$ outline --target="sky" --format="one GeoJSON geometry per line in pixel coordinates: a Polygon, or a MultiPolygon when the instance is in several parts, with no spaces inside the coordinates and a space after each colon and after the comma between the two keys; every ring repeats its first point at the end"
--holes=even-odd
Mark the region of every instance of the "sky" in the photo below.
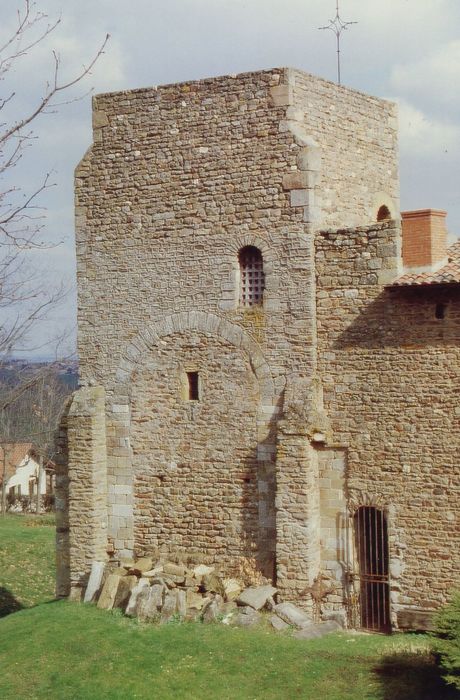
{"type": "MultiPolygon", "coordinates": [[[[75,330],[75,267],[73,213],[73,170],[91,143],[91,92],[107,92],[289,65],[330,80],[336,80],[336,50],[334,33],[317,29],[335,16],[335,0],[131,0],[36,0],[36,9],[61,22],[47,38],[19,59],[0,85],[3,97],[12,85],[16,95],[4,111],[10,120],[33,109],[53,72],[53,50],[59,55],[61,79],[71,78],[90,62],[108,32],[110,39],[104,53],[97,62],[89,77],[67,94],[67,103],[34,121],[34,137],[21,162],[0,185],[21,186],[23,192],[33,191],[48,171],[54,184],[39,200],[45,211],[43,239],[60,244],[31,254],[44,279],[58,285],[63,279],[70,292],[46,323],[37,328],[33,354],[52,355],[52,349],[43,344],[59,330],[68,336],[67,348],[72,347],[75,330]]],[[[452,240],[460,236],[460,8],[459,0],[340,0],[340,14],[344,22],[355,21],[341,36],[341,84],[398,102],[400,119],[400,155],[401,209],[435,208],[448,210],[447,226],[452,240]]],[[[16,10],[23,7],[23,0],[8,0],[0,10],[0,43],[14,32],[17,21],[16,10]]]]}

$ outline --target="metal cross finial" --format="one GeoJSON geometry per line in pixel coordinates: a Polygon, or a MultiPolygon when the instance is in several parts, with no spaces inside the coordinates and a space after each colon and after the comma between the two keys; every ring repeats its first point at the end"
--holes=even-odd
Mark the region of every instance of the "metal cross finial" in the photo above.
{"type": "Polygon", "coordinates": [[[341,85],[340,62],[340,37],[343,31],[353,24],[358,23],[355,21],[347,22],[343,22],[339,15],[339,0],[336,0],[336,16],[328,22],[330,23],[323,27],[319,27],[320,30],[326,29],[330,29],[334,33],[336,37],[337,47],[337,70],[338,84],[341,85]]]}

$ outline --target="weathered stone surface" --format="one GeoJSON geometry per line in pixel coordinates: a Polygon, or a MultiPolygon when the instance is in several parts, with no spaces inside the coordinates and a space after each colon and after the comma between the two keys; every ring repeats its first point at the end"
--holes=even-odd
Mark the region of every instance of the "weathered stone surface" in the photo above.
{"type": "Polygon", "coordinates": [[[84,602],[93,602],[99,593],[106,564],[106,562],[96,562],[96,561],[92,563],[91,571],[87,586],[84,597],[84,602]]]}
{"type": "Polygon", "coordinates": [[[148,557],[144,557],[135,561],[135,563],[129,567],[129,572],[135,575],[140,576],[145,572],[151,570],[153,563],[152,558],[148,557]]]}
{"type": "Polygon", "coordinates": [[[211,574],[215,571],[215,567],[202,564],[197,566],[193,568],[193,574],[196,578],[200,578],[211,574]]]}
{"type": "Polygon", "coordinates": [[[277,591],[277,589],[269,585],[254,587],[247,588],[241,592],[237,598],[237,603],[240,605],[249,606],[257,610],[263,608],[266,603],[277,591]]]}
{"type": "Polygon", "coordinates": [[[132,589],[137,585],[138,581],[136,576],[129,575],[124,577],[119,577],[119,583],[116,592],[113,604],[113,608],[120,608],[124,609],[128,603],[131,593],[132,589]]]}
{"type": "Polygon", "coordinates": [[[187,612],[187,598],[185,590],[177,589],[177,612],[179,616],[183,619],[185,619],[187,612]]]}
{"type": "Polygon", "coordinates": [[[113,574],[109,574],[106,579],[100,595],[98,600],[97,607],[104,609],[113,609],[119,584],[122,579],[119,575],[113,574]]]}
{"type": "Polygon", "coordinates": [[[331,610],[333,611],[323,611],[322,616],[322,621],[335,621],[344,630],[347,626],[347,620],[345,611],[331,610]]]}
{"type": "Polygon", "coordinates": [[[430,631],[434,629],[434,612],[432,611],[409,609],[397,611],[397,619],[398,625],[400,629],[410,631],[421,631],[426,630],[430,631]]]}
{"type": "Polygon", "coordinates": [[[156,583],[152,585],[148,591],[147,597],[141,596],[141,600],[138,606],[138,612],[137,614],[140,620],[145,621],[158,619],[159,613],[163,605],[166,588],[164,585],[156,583]]]}
{"type": "Polygon", "coordinates": [[[153,578],[157,576],[163,572],[163,567],[162,565],[158,565],[156,566],[155,566],[151,569],[142,572],[142,576],[149,578],[153,578]]]}
{"type": "Polygon", "coordinates": [[[298,639],[313,639],[322,637],[333,632],[342,631],[341,625],[335,621],[331,620],[330,621],[307,625],[295,632],[293,636],[298,639]]]}
{"type": "Polygon", "coordinates": [[[204,576],[202,580],[202,586],[203,590],[213,593],[218,593],[220,594],[224,592],[224,586],[222,580],[219,576],[212,572],[211,574],[204,576]]]}
{"type": "Polygon", "coordinates": [[[187,590],[186,595],[186,602],[187,608],[191,608],[197,610],[201,610],[206,600],[202,595],[191,590],[187,590]]]}
{"type": "Polygon", "coordinates": [[[243,587],[241,583],[235,579],[227,578],[222,581],[226,600],[229,601],[235,600],[239,596],[243,589],[243,587]]]}
{"type": "Polygon", "coordinates": [[[163,604],[160,615],[160,619],[162,623],[167,622],[173,618],[177,612],[177,590],[168,590],[165,595],[163,604]]]}
{"type": "Polygon", "coordinates": [[[278,631],[283,631],[287,629],[289,629],[289,624],[282,619],[276,615],[272,615],[270,618],[270,622],[273,628],[278,631]]]}
{"type": "Polygon", "coordinates": [[[179,565],[172,563],[168,562],[163,565],[163,570],[164,574],[172,576],[176,576],[182,578],[182,581],[185,577],[185,566],[179,565]]]}
{"type": "Polygon", "coordinates": [[[241,611],[233,615],[231,622],[235,625],[241,627],[250,627],[255,626],[259,624],[261,620],[261,614],[253,608],[248,606],[248,607],[241,609],[241,611]]]}
{"type": "Polygon", "coordinates": [[[131,591],[129,601],[126,607],[125,614],[128,616],[137,616],[141,602],[147,599],[149,592],[149,583],[147,579],[141,578],[131,591]]]}
{"type": "Polygon", "coordinates": [[[216,595],[203,609],[203,614],[202,616],[203,622],[207,624],[219,621],[221,616],[221,612],[223,601],[222,596],[216,595]]]}
{"type": "Polygon", "coordinates": [[[312,623],[311,617],[306,613],[293,604],[288,602],[284,602],[276,605],[275,610],[276,615],[290,625],[299,628],[305,627],[307,625],[311,625],[312,623]]]}

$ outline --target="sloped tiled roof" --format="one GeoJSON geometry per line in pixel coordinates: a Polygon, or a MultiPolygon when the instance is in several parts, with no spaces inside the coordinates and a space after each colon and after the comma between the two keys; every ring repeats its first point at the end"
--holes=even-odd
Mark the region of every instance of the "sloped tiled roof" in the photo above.
{"type": "MultiPolygon", "coordinates": [[[[6,449],[7,462],[6,465],[6,479],[8,480],[15,472],[17,468],[32,449],[32,443],[10,443],[5,445],[6,449]]],[[[0,482],[1,484],[3,479],[4,459],[4,448],[0,445],[0,482]]]]}
{"type": "Polygon", "coordinates": [[[448,284],[460,284],[460,240],[447,249],[448,263],[436,271],[432,272],[412,273],[407,273],[402,276],[393,282],[390,286],[414,286],[448,284]]]}

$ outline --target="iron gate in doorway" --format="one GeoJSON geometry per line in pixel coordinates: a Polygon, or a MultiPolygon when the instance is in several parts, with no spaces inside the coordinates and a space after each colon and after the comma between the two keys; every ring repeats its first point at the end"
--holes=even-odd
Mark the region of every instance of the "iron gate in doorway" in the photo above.
{"type": "Polygon", "coordinates": [[[361,506],[355,512],[353,518],[355,546],[359,569],[360,595],[359,593],[361,627],[370,631],[391,632],[390,609],[388,532],[386,515],[384,511],[375,507],[367,506],[361,506]]]}

